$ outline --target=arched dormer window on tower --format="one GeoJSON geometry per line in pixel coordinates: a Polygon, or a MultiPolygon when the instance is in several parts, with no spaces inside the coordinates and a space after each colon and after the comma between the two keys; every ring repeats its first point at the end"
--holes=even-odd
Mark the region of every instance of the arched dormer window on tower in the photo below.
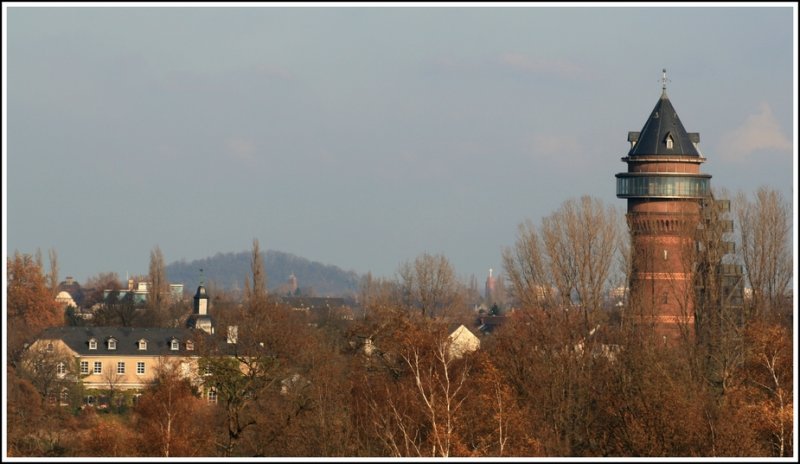
{"type": "Polygon", "coordinates": [[[673,149],[673,144],[674,142],[673,137],[671,133],[667,133],[665,140],[666,149],[670,150],[673,149]]]}

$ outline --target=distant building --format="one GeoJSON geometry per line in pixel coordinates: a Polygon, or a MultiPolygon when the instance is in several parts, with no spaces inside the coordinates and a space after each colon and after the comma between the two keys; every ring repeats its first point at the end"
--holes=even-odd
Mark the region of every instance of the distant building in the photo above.
{"type": "Polygon", "coordinates": [[[487,306],[491,306],[495,301],[496,280],[493,276],[493,269],[490,268],[488,276],[485,283],[485,300],[487,306]]]}
{"type": "Polygon", "coordinates": [[[180,283],[175,284],[169,284],[169,293],[171,301],[183,301],[184,284],[180,283]]]}
{"type": "Polygon", "coordinates": [[[493,315],[483,315],[478,318],[477,324],[477,328],[481,333],[486,334],[492,333],[494,330],[505,323],[507,319],[507,317],[503,315],[491,316],[493,315]]]}
{"type": "Polygon", "coordinates": [[[70,293],[66,291],[60,291],[56,297],[55,296],[55,301],[63,308],[72,307],[76,309],[77,305],[70,293]]]}
{"type": "Polygon", "coordinates": [[[353,310],[344,298],[324,297],[302,297],[293,296],[289,297],[279,297],[279,301],[296,311],[300,311],[310,316],[313,320],[318,321],[329,319],[350,320],[354,320],[354,314],[353,310]]]}
{"type": "MultiPolygon", "coordinates": [[[[112,289],[104,289],[103,296],[106,300],[111,294],[116,292],[119,299],[124,299],[130,295],[134,304],[144,304],[148,301],[150,283],[146,281],[135,282],[134,279],[128,279],[128,285],[127,289],[114,290],[112,289]]],[[[183,301],[184,283],[168,284],[167,301],[172,302],[183,301]]]]}
{"type": "Polygon", "coordinates": [[[59,303],[75,307],[79,307],[83,304],[84,292],[79,283],[75,281],[72,276],[67,276],[65,280],[60,283],[57,288],[57,295],[56,299],[59,303]]]}

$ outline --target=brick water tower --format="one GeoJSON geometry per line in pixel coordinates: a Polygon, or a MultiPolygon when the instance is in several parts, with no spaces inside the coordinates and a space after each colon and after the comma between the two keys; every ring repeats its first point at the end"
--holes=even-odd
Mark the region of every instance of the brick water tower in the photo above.
{"type": "Polygon", "coordinates": [[[691,337],[694,331],[694,296],[693,273],[696,243],[695,238],[701,218],[701,203],[710,193],[710,175],[701,173],[700,166],[705,160],[698,147],[699,134],[686,131],[666,93],[666,70],[663,70],[661,95],[641,130],[628,133],[629,153],[621,159],[628,165],[627,172],[617,173],[617,197],[627,199],[627,220],[631,236],[630,306],[635,321],[643,328],[651,328],[658,337],[670,342],[680,339],[682,333],[691,337]]]}

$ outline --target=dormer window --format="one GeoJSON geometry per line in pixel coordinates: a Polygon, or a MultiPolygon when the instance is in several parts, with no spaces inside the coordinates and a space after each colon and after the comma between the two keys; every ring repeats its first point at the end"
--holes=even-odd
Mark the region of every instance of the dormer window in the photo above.
{"type": "Polygon", "coordinates": [[[89,349],[92,350],[96,350],[97,348],[97,341],[95,338],[91,338],[89,341],[89,349]]]}
{"type": "Polygon", "coordinates": [[[672,138],[671,134],[667,134],[666,138],[665,139],[666,149],[670,149],[669,150],[673,149],[673,136],[672,138]]]}
{"type": "Polygon", "coordinates": [[[186,350],[191,351],[195,350],[194,349],[194,345],[193,341],[190,340],[186,342],[186,350]]]}
{"type": "Polygon", "coordinates": [[[171,341],[170,348],[172,351],[176,351],[179,350],[179,342],[177,339],[173,338],[171,341]]]}
{"type": "Polygon", "coordinates": [[[46,347],[46,351],[48,352],[52,352],[54,351],[54,347],[53,343],[48,343],[46,347]]]}
{"type": "Polygon", "coordinates": [[[108,350],[116,350],[117,344],[117,343],[116,339],[112,338],[111,338],[107,340],[108,350]]]}
{"type": "Polygon", "coordinates": [[[142,339],[138,341],[138,349],[141,350],[146,350],[147,348],[147,341],[144,339],[142,339]]]}

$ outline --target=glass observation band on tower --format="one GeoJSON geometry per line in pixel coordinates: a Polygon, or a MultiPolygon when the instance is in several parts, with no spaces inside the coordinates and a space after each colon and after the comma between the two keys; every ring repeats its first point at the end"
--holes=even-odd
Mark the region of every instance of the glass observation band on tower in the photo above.
{"type": "Polygon", "coordinates": [[[617,196],[622,198],[629,197],[672,198],[701,198],[707,196],[710,191],[710,175],[704,174],[688,176],[663,173],[621,173],[617,176],[617,196]]]}

